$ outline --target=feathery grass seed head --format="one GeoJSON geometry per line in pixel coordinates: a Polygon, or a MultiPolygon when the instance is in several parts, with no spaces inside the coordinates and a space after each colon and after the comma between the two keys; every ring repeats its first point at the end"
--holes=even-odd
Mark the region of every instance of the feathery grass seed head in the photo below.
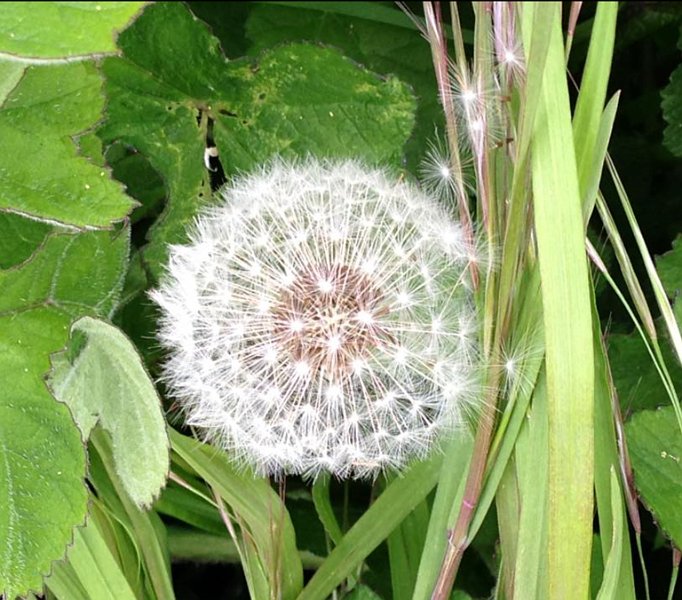
{"type": "Polygon", "coordinates": [[[319,161],[311,159],[294,164],[274,160],[255,173],[237,178],[221,190],[222,203],[201,214],[194,225],[188,245],[172,247],[166,276],[152,296],[162,309],[159,338],[169,352],[164,374],[171,391],[186,412],[188,424],[199,427],[207,437],[262,475],[331,473],[341,477],[375,476],[380,470],[401,468],[413,458],[426,456],[441,434],[458,425],[472,400],[474,315],[466,269],[472,253],[458,225],[439,204],[413,185],[353,161],[319,161]]]}

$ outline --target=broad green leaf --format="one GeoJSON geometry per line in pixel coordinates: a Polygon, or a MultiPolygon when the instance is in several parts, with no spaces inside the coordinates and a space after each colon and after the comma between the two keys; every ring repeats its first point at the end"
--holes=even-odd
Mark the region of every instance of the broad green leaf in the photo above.
{"type": "Polygon", "coordinates": [[[633,416],[625,425],[628,448],[634,472],[635,484],[642,500],[651,512],[661,528],[673,541],[676,547],[682,547],[682,522],[680,518],[682,511],[682,438],[672,406],[656,410],[641,411],[633,416]]]}
{"type": "Polygon", "coordinates": [[[169,444],[159,397],[134,347],[121,331],[106,322],[88,317],[83,317],[74,323],[71,329],[72,337],[83,333],[87,339],[85,346],[72,361],[64,354],[54,357],[53,368],[49,383],[55,397],[69,406],[84,438],[88,438],[93,427],[99,422],[111,436],[114,460],[118,474],[126,491],[138,507],[150,506],[165,482],[169,468],[169,444]]]}
{"type": "Polygon", "coordinates": [[[227,61],[222,54],[217,39],[179,3],[160,3],[152,6],[118,39],[125,57],[106,59],[103,68],[107,79],[108,120],[99,133],[106,142],[119,140],[138,149],[165,180],[168,194],[167,208],[152,230],[145,257],[153,274],[158,276],[167,252],[167,244],[185,241],[185,230],[200,208],[210,200],[209,176],[202,159],[209,134],[216,142],[227,175],[253,168],[277,154],[292,157],[310,154],[333,156],[355,156],[373,162],[399,162],[403,146],[413,127],[414,100],[408,89],[393,77],[383,80],[356,65],[334,50],[301,44],[278,48],[261,55],[257,61],[227,61]]]}
{"type": "Polygon", "coordinates": [[[253,6],[245,25],[247,37],[254,43],[249,52],[253,54],[281,44],[296,41],[318,42],[340,49],[347,56],[375,72],[395,75],[412,86],[418,100],[414,133],[405,146],[409,166],[415,168],[424,160],[428,141],[433,138],[436,129],[444,130],[443,112],[438,98],[430,48],[405,14],[393,8],[372,2],[359,3],[337,2],[304,2],[291,6],[284,3],[258,3],[253,6]]]}
{"type": "Polygon", "coordinates": [[[657,258],[656,263],[656,267],[664,287],[668,295],[673,300],[673,310],[678,324],[682,329],[682,301],[680,298],[682,295],[682,236],[678,236],[673,242],[672,246],[672,250],[657,258]]]}
{"type": "Polygon", "coordinates": [[[4,103],[5,99],[10,92],[14,89],[26,70],[26,66],[21,64],[9,61],[3,60],[0,57],[0,106],[4,103]]]}
{"type": "Polygon", "coordinates": [[[71,540],[72,528],[83,521],[86,509],[85,456],[80,434],[66,406],[54,401],[43,381],[49,369],[49,355],[64,348],[72,315],[84,312],[106,314],[115,304],[123,274],[128,247],[128,230],[118,232],[97,232],[74,235],[61,233],[49,235],[28,261],[0,273],[0,370],[5,376],[3,394],[0,403],[0,495],[4,500],[0,504],[0,590],[12,598],[30,588],[39,589],[42,575],[49,570],[51,561],[62,557],[67,543],[71,540]]]}
{"type": "Polygon", "coordinates": [[[225,454],[214,448],[196,441],[171,430],[170,435],[173,450],[184,461],[217,492],[233,512],[242,532],[242,544],[248,562],[243,565],[247,573],[252,572],[259,576],[251,580],[261,585],[260,593],[264,593],[266,588],[270,593],[260,597],[269,598],[271,594],[284,600],[295,598],[302,587],[302,566],[296,547],[295,533],[285,507],[265,479],[255,477],[248,473],[236,473],[225,454]]]}
{"type": "Polygon", "coordinates": [[[0,269],[8,269],[26,260],[40,245],[51,228],[46,224],[30,220],[14,214],[0,212],[0,269]]]}
{"type": "MultiPolygon", "coordinates": [[[[593,516],[594,374],[589,276],[584,248],[584,230],[575,154],[559,12],[555,9],[551,23],[551,34],[532,142],[532,177],[534,224],[537,241],[541,279],[545,338],[549,432],[548,569],[549,595],[554,598],[582,598],[588,595],[593,516]]],[[[535,11],[545,10],[543,3],[523,5],[522,20],[525,40],[529,40],[535,11]]]]}
{"type": "Polygon", "coordinates": [[[662,282],[668,294],[672,297],[682,293],[682,236],[678,236],[672,243],[672,250],[657,258],[656,265],[662,282]]]}
{"type": "Polygon", "coordinates": [[[126,193],[142,204],[136,208],[130,216],[131,223],[135,223],[144,218],[156,218],[162,210],[166,192],[163,180],[151,166],[144,156],[121,144],[114,144],[107,149],[106,156],[107,163],[111,166],[113,175],[117,180],[122,182],[126,187],[126,193]]]}
{"type": "MultiPolygon", "coordinates": [[[[670,83],[661,91],[662,101],[661,106],[664,120],[668,123],[664,132],[663,144],[676,156],[682,156],[682,64],[675,69],[670,78],[670,83]]],[[[682,31],[678,43],[678,47],[682,48],[682,31]]]]}
{"type": "MultiPolygon", "coordinates": [[[[636,331],[630,334],[613,334],[608,337],[608,350],[614,382],[617,389],[622,410],[626,416],[632,412],[647,409],[653,409],[670,404],[670,400],[661,379],[641,338],[636,331]]],[[[670,370],[670,374],[677,390],[682,392],[682,368],[677,364],[675,357],[667,344],[662,344],[663,356],[670,370]]]]}
{"type": "Polygon", "coordinates": [[[0,398],[0,531],[0,593],[9,599],[41,587],[41,576],[49,570],[51,561],[62,557],[67,543],[72,540],[72,528],[84,520],[87,496],[83,479],[85,472],[85,453],[77,430],[66,406],[58,403],[50,396],[42,378],[49,369],[49,354],[62,348],[66,341],[69,319],[67,315],[55,309],[41,307],[0,316],[0,371],[3,375],[3,392],[0,398]]]}
{"type": "Polygon", "coordinates": [[[125,229],[118,232],[95,232],[76,235],[64,233],[56,233],[47,237],[39,252],[35,253],[30,261],[16,268],[0,272],[0,313],[19,309],[36,304],[57,305],[74,316],[84,311],[108,317],[116,305],[123,282],[129,246],[129,231],[125,229]]]}
{"type": "Polygon", "coordinates": [[[42,59],[53,59],[83,57],[95,54],[112,53],[116,52],[116,36],[144,6],[144,2],[4,2],[0,14],[0,54],[11,55],[18,57],[42,59]]]}
{"type": "Polygon", "coordinates": [[[101,93],[101,78],[93,63],[75,63],[46,67],[29,67],[17,84],[0,105],[0,138],[3,142],[0,157],[0,210],[28,216],[34,219],[70,225],[80,228],[104,228],[124,218],[134,206],[133,200],[126,196],[121,185],[112,181],[107,170],[96,165],[80,155],[73,138],[95,124],[100,118],[104,99],[101,93]]]}

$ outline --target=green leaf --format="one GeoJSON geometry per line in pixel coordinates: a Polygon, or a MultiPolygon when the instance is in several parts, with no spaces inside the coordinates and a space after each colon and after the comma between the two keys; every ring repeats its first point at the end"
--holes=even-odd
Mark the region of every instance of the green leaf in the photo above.
{"type": "Polygon", "coordinates": [[[49,356],[66,346],[71,315],[85,312],[105,314],[113,309],[124,273],[128,248],[128,230],[117,232],[96,232],[74,235],[56,233],[50,234],[27,262],[0,273],[0,370],[5,376],[4,394],[0,400],[0,495],[4,500],[0,504],[0,590],[12,598],[30,588],[39,590],[41,574],[48,572],[51,561],[62,557],[73,527],[82,521],[86,512],[85,455],[80,434],[66,406],[55,401],[48,392],[43,379],[49,369],[49,356]]]}
{"type": "Polygon", "coordinates": [[[435,128],[444,129],[442,108],[438,98],[430,48],[408,17],[398,9],[373,2],[304,2],[300,3],[258,3],[253,6],[246,22],[246,34],[253,42],[251,54],[294,41],[316,42],[340,49],[347,56],[375,72],[395,75],[412,87],[417,98],[416,122],[414,132],[405,146],[408,164],[413,169],[423,161],[435,128]]]}
{"type": "Polygon", "coordinates": [[[112,53],[116,51],[116,36],[144,6],[145,2],[42,2],[38,3],[16,2],[4,2],[0,14],[0,55],[5,54],[21,57],[45,59],[84,57],[95,54],[112,53]]]}
{"type": "MultiPolygon", "coordinates": [[[[664,133],[663,143],[671,152],[677,156],[682,156],[682,64],[680,64],[671,75],[669,84],[661,91],[662,101],[661,105],[664,119],[667,123],[664,133]]],[[[682,31],[678,43],[678,47],[682,49],[682,31]]]]}
{"type": "Polygon", "coordinates": [[[430,597],[440,569],[447,546],[447,536],[443,533],[454,526],[461,503],[468,468],[471,458],[473,443],[471,435],[454,435],[445,447],[445,454],[439,474],[439,479],[432,506],[426,538],[414,587],[413,598],[419,600],[430,597]]]}
{"type": "Polygon", "coordinates": [[[0,269],[7,269],[16,265],[29,258],[34,251],[38,248],[51,228],[46,224],[26,219],[18,215],[0,212],[0,269]]]}
{"type": "Polygon", "coordinates": [[[99,422],[111,435],[114,463],[125,490],[138,507],[150,506],[165,482],[169,468],[169,444],[159,397],[134,347],[121,331],[106,322],[88,317],[84,317],[73,323],[71,330],[73,339],[79,332],[87,337],[86,345],[72,362],[64,353],[53,358],[53,370],[49,382],[55,397],[69,406],[84,438],[88,438],[93,427],[99,422]]]}
{"type": "Polygon", "coordinates": [[[14,89],[26,70],[26,66],[21,64],[0,60],[0,107],[9,93],[14,89]]]}
{"type": "Polygon", "coordinates": [[[31,589],[37,591],[41,585],[41,574],[48,572],[51,561],[62,557],[67,543],[71,540],[72,528],[85,517],[87,495],[83,480],[85,469],[85,453],[77,430],[66,406],[55,402],[44,385],[43,376],[49,369],[49,354],[60,349],[66,341],[69,317],[60,311],[41,307],[0,317],[0,371],[3,375],[3,393],[0,397],[0,530],[0,594],[13,598],[31,589]]]}
{"type": "Polygon", "coordinates": [[[682,547],[682,522],[679,517],[682,512],[682,438],[672,406],[653,411],[642,411],[634,415],[625,425],[628,448],[634,472],[636,486],[642,500],[651,512],[661,528],[673,541],[676,547],[682,547]]]}
{"type": "Polygon", "coordinates": [[[682,296],[682,234],[672,242],[672,250],[657,258],[656,263],[656,267],[662,283],[668,295],[673,300],[673,310],[678,324],[682,329],[682,301],[679,296],[682,296]]]}
{"type": "Polygon", "coordinates": [[[0,106],[0,137],[3,151],[0,155],[0,210],[21,214],[39,220],[70,225],[80,228],[103,228],[123,219],[134,206],[133,200],[126,196],[121,185],[112,181],[107,170],[94,164],[79,154],[73,138],[95,124],[100,118],[103,101],[100,76],[93,63],[75,63],[46,67],[29,67],[0,106]]]}
{"type": "Polygon", "coordinates": [[[547,378],[543,369],[533,391],[532,405],[515,444],[515,466],[519,498],[518,536],[513,575],[508,583],[513,585],[514,594],[519,598],[547,598],[548,574],[548,558],[547,554],[548,534],[548,458],[545,450],[548,445],[548,399],[547,378]]]}
{"type": "MultiPolygon", "coordinates": [[[[618,576],[615,584],[613,597],[624,600],[635,600],[635,594],[627,517],[623,508],[624,500],[622,490],[618,490],[620,506],[614,508],[613,501],[614,490],[612,480],[613,471],[620,469],[620,454],[614,420],[613,397],[616,393],[609,367],[608,358],[596,306],[593,300],[593,328],[595,367],[595,495],[600,534],[594,537],[600,545],[598,549],[593,546],[593,567],[591,571],[591,589],[593,596],[598,592],[606,566],[605,561],[615,560],[612,556],[620,555],[620,563],[617,567],[618,576]],[[595,569],[594,564],[598,554],[600,559],[599,566],[595,569]],[[615,542],[620,543],[623,548],[614,547],[615,542]],[[617,533],[617,528],[621,528],[621,533],[617,533]]],[[[646,363],[652,365],[650,360],[647,356],[646,363]]]]}
{"type": "Polygon", "coordinates": [[[56,233],[47,237],[39,252],[35,253],[30,261],[17,268],[0,272],[0,313],[13,310],[21,310],[27,306],[38,304],[58,305],[63,310],[75,316],[83,311],[108,316],[115,308],[123,282],[129,247],[129,230],[116,232],[95,232],[77,235],[63,233],[56,233]]]}
{"type": "Polygon", "coordinates": [[[671,297],[682,294],[682,234],[672,242],[672,250],[656,259],[657,270],[666,291],[671,297]]]}
{"type": "Polygon", "coordinates": [[[144,218],[156,218],[162,210],[166,192],[164,182],[158,174],[151,166],[144,156],[121,144],[115,144],[107,150],[106,157],[107,163],[111,166],[114,177],[125,185],[127,194],[139,201],[141,205],[134,210],[130,217],[130,221],[134,224],[144,218]]]}
{"type": "Polygon", "coordinates": [[[429,523],[430,512],[428,502],[423,499],[391,534],[387,540],[389,555],[393,596],[394,600],[412,600],[421,556],[429,523]]]}
{"type": "MultiPolygon", "coordinates": [[[[661,379],[641,338],[637,332],[626,335],[622,334],[613,334],[608,337],[608,352],[611,364],[613,378],[619,397],[620,404],[625,415],[644,409],[652,409],[669,405],[670,400],[661,379]]],[[[676,389],[682,390],[682,370],[671,350],[667,344],[662,344],[663,357],[667,365],[670,365],[670,374],[676,389]]]]}
{"type": "Polygon", "coordinates": [[[300,156],[307,154],[360,157],[372,162],[399,162],[403,145],[413,127],[414,99],[406,87],[393,77],[383,80],[346,59],[334,50],[305,45],[294,45],[265,52],[256,62],[242,61],[226,62],[215,37],[180,4],[160,3],[150,7],[119,39],[125,57],[107,59],[104,64],[109,99],[108,120],[100,132],[105,143],[119,140],[138,149],[165,180],[169,199],[165,212],[151,231],[145,257],[153,274],[158,276],[166,257],[168,243],[184,242],[186,227],[210,197],[209,174],[202,163],[207,137],[211,134],[219,150],[221,162],[228,175],[251,169],[275,155],[300,156]]]}

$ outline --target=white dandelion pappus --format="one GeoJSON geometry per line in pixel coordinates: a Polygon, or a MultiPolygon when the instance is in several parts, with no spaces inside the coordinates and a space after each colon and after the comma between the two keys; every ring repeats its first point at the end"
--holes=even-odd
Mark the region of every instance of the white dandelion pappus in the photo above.
{"type": "Polygon", "coordinates": [[[354,161],[319,161],[311,159],[294,164],[274,160],[254,174],[239,177],[221,190],[222,203],[199,215],[186,246],[172,246],[166,276],[152,297],[162,309],[159,338],[170,353],[163,373],[171,391],[186,413],[187,423],[200,428],[206,438],[227,450],[239,464],[248,464],[260,475],[300,474],[313,477],[325,471],[340,477],[369,477],[387,469],[401,469],[412,459],[426,456],[441,435],[462,423],[462,415],[471,402],[475,352],[472,299],[466,276],[472,253],[457,222],[435,201],[417,187],[354,161]]]}

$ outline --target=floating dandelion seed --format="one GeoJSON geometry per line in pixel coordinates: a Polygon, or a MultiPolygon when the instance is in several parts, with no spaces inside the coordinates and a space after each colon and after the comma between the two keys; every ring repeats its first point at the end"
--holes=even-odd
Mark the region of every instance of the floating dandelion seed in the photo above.
{"type": "Polygon", "coordinates": [[[312,159],[292,165],[276,160],[253,174],[236,179],[221,191],[223,203],[200,215],[191,233],[189,245],[172,247],[166,277],[152,296],[162,309],[159,338],[170,353],[164,372],[171,391],[185,410],[188,424],[201,428],[207,438],[262,475],[302,474],[310,477],[326,471],[340,477],[367,477],[386,469],[398,469],[430,452],[440,435],[458,425],[472,400],[474,342],[473,311],[467,274],[472,252],[459,226],[440,205],[415,186],[353,161],[321,162],[312,159]]]}

